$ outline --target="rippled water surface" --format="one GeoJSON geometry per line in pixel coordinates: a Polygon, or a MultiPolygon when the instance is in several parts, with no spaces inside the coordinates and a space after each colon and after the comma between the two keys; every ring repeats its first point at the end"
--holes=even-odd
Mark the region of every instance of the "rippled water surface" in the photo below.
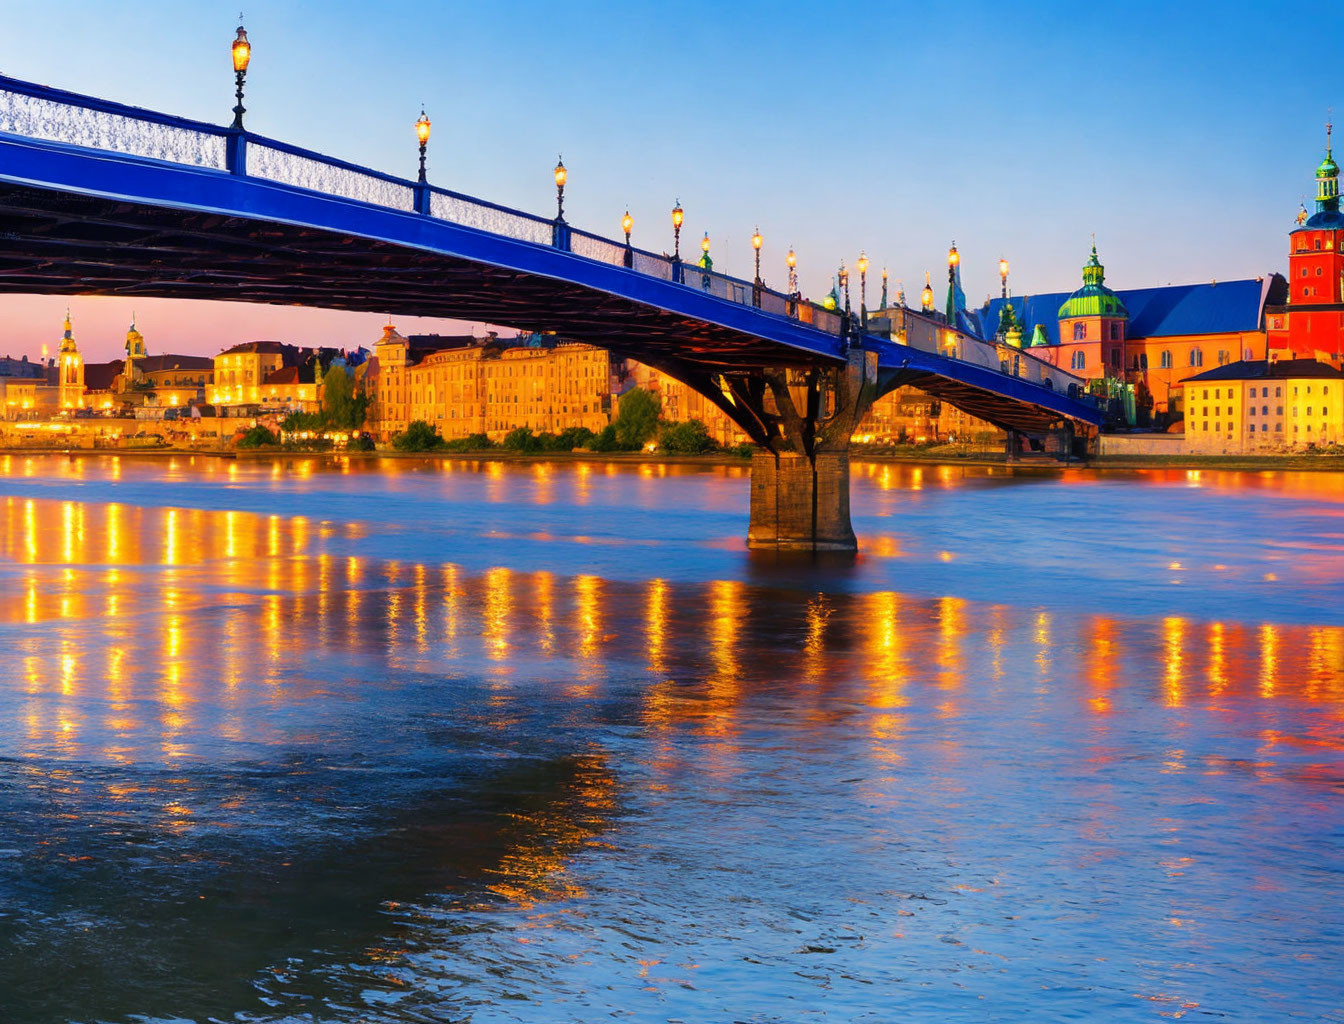
{"type": "Polygon", "coordinates": [[[156,1021],[218,1022],[1344,1020],[1344,474],[1104,473],[856,465],[853,500],[862,553],[852,564],[779,562],[746,554],[746,468],[636,465],[0,458],[0,1020],[7,1024],[156,1021]]]}

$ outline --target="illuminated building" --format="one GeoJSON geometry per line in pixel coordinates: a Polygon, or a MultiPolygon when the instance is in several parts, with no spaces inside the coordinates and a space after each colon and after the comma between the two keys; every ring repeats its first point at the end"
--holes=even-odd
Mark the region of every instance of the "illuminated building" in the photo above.
{"type": "Polygon", "coordinates": [[[1105,283],[1105,271],[1094,246],[1082,272],[1083,286],[1072,293],[1052,293],[988,299],[980,309],[967,312],[963,327],[985,340],[997,336],[1012,305],[1012,323],[1028,354],[1099,385],[1132,387],[1141,418],[1150,413],[1158,418],[1179,419],[1179,382],[1193,371],[1266,356],[1265,312],[1269,306],[1287,294],[1287,284],[1280,275],[1245,280],[1112,291],[1105,283]]]}
{"type": "Polygon", "coordinates": [[[1187,378],[1177,386],[1183,388],[1186,423],[1184,452],[1202,454],[1239,454],[1264,450],[1294,450],[1344,444],[1344,371],[1325,363],[1309,359],[1236,361],[1187,378]]]}
{"type": "Polygon", "coordinates": [[[623,375],[624,365],[602,348],[560,341],[553,336],[522,336],[509,345],[492,334],[485,338],[424,336],[406,338],[389,323],[377,344],[368,382],[374,399],[369,427],[385,441],[415,420],[429,422],[446,440],[482,433],[497,441],[519,426],[538,432],[558,432],[569,427],[585,427],[597,433],[611,421],[613,383],[623,375]]]}
{"type": "Polygon", "coordinates": [[[1294,229],[1290,232],[1288,294],[1286,303],[1270,307],[1266,312],[1271,349],[1289,356],[1328,361],[1338,364],[1344,360],[1344,214],[1340,210],[1339,168],[1333,159],[1331,141],[1332,126],[1327,125],[1327,153],[1316,171],[1316,212],[1308,218],[1305,209],[1299,212],[1294,229]]]}
{"type": "Polygon", "coordinates": [[[303,348],[274,341],[257,341],[235,345],[213,358],[213,382],[207,389],[207,401],[218,408],[257,411],[315,411],[320,401],[319,381],[324,361],[330,361],[334,351],[303,348]]]}

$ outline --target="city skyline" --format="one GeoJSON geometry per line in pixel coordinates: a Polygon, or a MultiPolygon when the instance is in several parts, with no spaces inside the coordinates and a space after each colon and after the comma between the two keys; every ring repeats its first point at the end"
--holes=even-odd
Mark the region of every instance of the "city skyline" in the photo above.
{"type": "MultiPolygon", "coordinates": [[[[1176,25],[1155,5],[1057,15],[1052,4],[1031,4],[1008,22],[995,8],[977,3],[926,16],[915,32],[888,11],[851,5],[830,22],[803,8],[745,4],[700,20],[601,4],[558,10],[523,3],[506,11],[391,3],[373,24],[352,3],[276,5],[244,19],[255,49],[246,97],[248,129],[407,177],[414,175],[413,121],[423,103],[435,124],[428,155],[431,181],[532,212],[551,213],[554,153],[563,152],[570,176],[565,209],[571,223],[614,237],[626,207],[635,218],[634,243],[656,251],[672,248],[667,211],[680,198],[690,240],[709,230],[717,268],[751,277],[750,233],[760,223],[766,280],[782,286],[784,251],[796,248],[803,292],[819,300],[840,261],[870,256],[868,301],[876,306],[884,264],[914,302],[927,268],[941,299],[947,245],[957,243],[969,303],[998,292],[997,259],[1008,257],[1014,294],[1072,289],[1093,235],[1118,287],[1247,278],[1285,269],[1286,234],[1322,149],[1329,95],[1299,69],[1295,42],[1260,19],[1200,18],[1219,9],[1195,4],[1176,25]],[[1077,62],[1011,58],[1034,41],[1098,56],[1077,62]],[[399,62],[386,60],[409,40],[456,38],[452,62],[422,48],[399,62]],[[1229,68],[1219,54],[1255,41],[1256,62],[1229,68]],[[873,53],[858,82],[845,53],[873,53]],[[817,81],[843,82],[834,93],[818,94],[817,81]],[[502,61],[486,44],[512,41],[502,61]],[[349,75],[359,86],[332,98],[349,75]]],[[[226,52],[238,11],[223,4],[144,4],[112,15],[90,3],[54,3],[16,23],[6,74],[225,124],[233,96],[226,52]]],[[[238,341],[272,337],[300,344],[367,345],[378,336],[383,316],[264,306],[72,297],[76,329],[91,360],[117,357],[133,308],[152,348],[206,354],[238,341]]],[[[3,349],[32,355],[57,336],[64,297],[9,297],[3,349]]],[[[405,331],[460,333],[466,324],[396,317],[405,331]]],[[[1312,10],[1313,25],[1328,31],[1344,14],[1312,10]]]]}

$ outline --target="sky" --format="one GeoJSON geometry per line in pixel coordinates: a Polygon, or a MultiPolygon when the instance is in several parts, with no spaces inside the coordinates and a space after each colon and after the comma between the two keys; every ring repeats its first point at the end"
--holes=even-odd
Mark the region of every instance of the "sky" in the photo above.
{"type": "MultiPolygon", "coordinates": [[[[1328,107],[1344,112],[1344,74],[1338,70],[1344,3],[1101,3],[1052,2],[912,4],[735,0],[723,3],[368,0],[276,0],[243,8],[253,51],[246,98],[248,129],[384,171],[414,177],[417,155],[412,125],[423,104],[432,120],[430,181],[500,203],[549,216],[555,203],[552,169],[560,153],[569,172],[565,214],[572,225],[616,237],[627,206],[635,220],[633,242],[656,251],[671,249],[670,208],[681,200],[689,248],[708,230],[717,269],[751,278],[753,228],[764,235],[763,277],[782,288],[788,247],[796,249],[803,293],[820,299],[842,258],[852,269],[861,249],[870,257],[869,303],[876,306],[883,265],[916,303],[927,269],[942,300],[948,245],[958,244],[965,292],[973,305],[999,290],[998,259],[1008,257],[1014,293],[1070,290],[1077,285],[1093,236],[1113,288],[1254,277],[1286,268],[1287,232],[1322,155],[1328,107]]],[[[0,73],[225,125],[230,121],[234,87],[228,51],[239,13],[236,1],[0,0],[6,31],[0,44],[0,73]]],[[[138,299],[134,311],[151,352],[204,353],[256,338],[348,347],[378,339],[382,316],[256,305],[138,299]]],[[[59,339],[66,300],[60,297],[0,297],[0,354],[34,354],[59,339]]],[[[94,361],[120,356],[132,309],[130,300],[76,297],[70,303],[81,350],[94,361]]],[[[471,329],[452,322],[396,318],[402,333],[471,329]]]]}

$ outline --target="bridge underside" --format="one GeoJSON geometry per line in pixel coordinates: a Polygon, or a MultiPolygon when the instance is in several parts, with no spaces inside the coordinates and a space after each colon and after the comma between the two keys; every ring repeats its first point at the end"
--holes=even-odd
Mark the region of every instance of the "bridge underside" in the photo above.
{"type": "Polygon", "coordinates": [[[65,153],[43,154],[25,178],[0,165],[0,231],[0,294],[98,295],[252,302],[459,319],[543,332],[590,343],[663,370],[707,396],[765,450],[754,459],[750,545],[780,549],[855,549],[848,505],[848,439],[875,397],[903,384],[911,385],[1008,430],[1043,434],[1068,420],[1059,396],[1001,374],[871,338],[848,353],[841,339],[804,324],[705,296],[697,290],[584,259],[563,251],[487,235],[415,215],[373,209],[313,194],[299,195],[248,179],[139,164],[118,167],[147,190],[104,192],[100,169],[65,153]],[[155,200],[150,185],[200,197],[171,204],[155,200]],[[70,174],[70,187],[37,187],[49,168],[70,174]]]}
{"type": "Polygon", "coordinates": [[[683,316],[566,281],[374,239],[295,224],[121,201],[97,196],[0,183],[0,292],[239,301],[469,320],[558,335],[599,345],[654,366],[677,364],[703,373],[840,361],[770,342],[750,333],[683,316]]]}

